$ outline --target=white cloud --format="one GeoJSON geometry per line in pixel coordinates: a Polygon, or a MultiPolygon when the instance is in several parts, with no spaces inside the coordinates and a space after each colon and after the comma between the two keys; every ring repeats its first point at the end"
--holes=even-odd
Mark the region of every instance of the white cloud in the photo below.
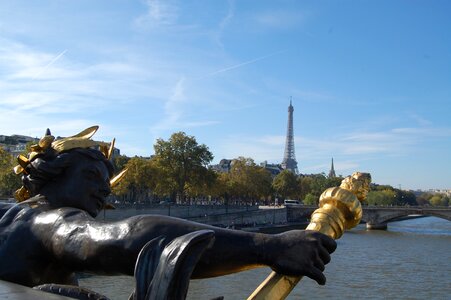
{"type": "Polygon", "coordinates": [[[218,46],[224,51],[224,46],[222,40],[222,36],[225,30],[233,18],[234,17],[235,9],[234,2],[229,0],[228,5],[228,10],[225,16],[221,20],[219,23],[218,29],[217,30],[213,32],[213,39],[218,46]]]}
{"type": "Polygon", "coordinates": [[[184,93],[184,86],[185,78],[183,77],[178,80],[173,88],[172,93],[167,99],[164,106],[164,116],[161,121],[156,124],[151,126],[150,130],[153,136],[154,140],[161,137],[163,131],[169,130],[177,126],[182,115],[182,105],[181,105],[185,98],[184,93]]]}
{"type": "Polygon", "coordinates": [[[178,17],[178,7],[174,1],[166,0],[162,1],[158,0],[146,0],[145,3],[147,10],[144,14],[140,16],[135,20],[134,25],[138,27],[143,29],[160,27],[165,26],[170,26],[176,24],[178,17]]]}
{"type": "MultiPolygon", "coordinates": [[[[301,136],[294,136],[296,157],[303,172],[321,172],[330,168],[330,158],[335,157],[340,157],[340,161],[335,163],[336,171],[343,172],[359,168],[360,162],[386,156],[396,157],[411,155],[417,151],[428,138],[451,136],[451,129],[443,128],[394,128],[379,132],[355,132],[339,136],[316,138],[301,136]],[[308,164],[303,165],[304,161],[308,164]]],[[[285,136],[262,136],[261,137],[238,135],[229,137],[220,142],[217,160],[221,159],[226,153],[230,159],[239,156],[248,156],[259,162],[266,160],[272,163],[278,163],[282,161],[285,142],[285,136]]]]}
{"type": "Polygon", "coordinates": [[[145,69],[145,65],[131,63],[118,53],[114,59],[106,58],[108,62],[99,61],[95,64],[87,64],[72,60],[66,55],[67,51],[51,53],[40,50],[36,50],[23,44],[1,38],[0,49],[0,111],[3,115],[0,119],[0,126],[3,134],[21,133],[34,135],[38,133],[31,128],[39,127],[41,132],[42,128],[55,124],[63,128],[69,118],[77,123],[73,128],[82,123],[89,126],[96,122],[97,114],[109,111],[115,107],[139,101],[146,95],[146,100],[156,101],[164,89],[166,77],[162,75],[158,77],[145,69]],[[145,80],[153,80],[150,86],[145,80]]]}
{"type": "Polygon", "coordinates": [[[420,138],[433,137],[451,137],[451,128],[431,127],[417,128],[412,127],[408,128],[396,128],[391,131],[396,134],[403,135],[407,135],[420,138]]]}
{"type": "Polygon", "coordinates": [[[150,131],[154,140],[161,137],[168,131],[185,130],[196,127],[201,127],[213,125],[218,123],[218,121],[210,120],[206,120],[192,121],[188,119],[187,112],[190,111],[195,104],[193,99],[188,99],[186,93],[186,85],[187,81],[185,77],[181,77],[174,86],[169,97],[165,100],[164,109],[164,114],[160,120],[160,121],[150,127],[150,131]]]}
{"type": "Polygon", "coordinates": [[[415,113],[411,112],[410,114],[409,112],[409,117],[414,120],[421,126],[428,126],[432,125],[432,122],[415,113]]]}

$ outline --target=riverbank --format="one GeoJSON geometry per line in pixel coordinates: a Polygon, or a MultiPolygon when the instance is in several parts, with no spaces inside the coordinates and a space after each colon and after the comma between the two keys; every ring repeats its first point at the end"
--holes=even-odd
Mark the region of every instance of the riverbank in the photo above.
{"type": "Polygon", "coordinates": [[[277,225],[287,225],[287,214],[286,209],[282,206],[269,209],[260,209],[259,206],[243,206],[239,205],[233,206],[207,205],[129,205],[127,206],[119,206],[113,210],[106,210],[97,217],[98,220],[115,221],[137,215],[149,214],[150,215],[163,215],[181,218],[192,221],[215,226],[241,229],[251,227],[263,227],[277,225]]]}

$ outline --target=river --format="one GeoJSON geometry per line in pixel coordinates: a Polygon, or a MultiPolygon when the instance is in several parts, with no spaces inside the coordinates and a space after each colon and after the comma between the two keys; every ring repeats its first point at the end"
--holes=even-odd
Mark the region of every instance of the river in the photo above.
{"type": "MultiPolygon", "coordinates": [[[[447,299],[451,299],[451,221],[431,217],[388,223],[388,231],[368,231],[363,224],[346,233],[337,241],[338,247],[332,256],[332,260],[326,267],[327,284],[321,287],[308,278],[304,278],[292,292],[287,299],[447,299]]],[[[224,295],[225,300],[246,299],[251,293],[270,272],[269,268],[263,268],[206,280],[191,280],[187,299],[205,300],[224,295]]],[[[128,299],[133,283],[133,278],[124,276],[109,277],[94,276],[79,280],[81,285],[102,293],[114,300],[128,299]]]]}

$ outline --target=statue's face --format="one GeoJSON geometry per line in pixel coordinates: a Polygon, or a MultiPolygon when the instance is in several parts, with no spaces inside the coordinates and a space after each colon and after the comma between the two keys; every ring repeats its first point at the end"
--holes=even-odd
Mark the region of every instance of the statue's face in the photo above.
{"type": "Polygon", "coordinates": [[[102,161],[92,159],[87,157],[77,156],[76,161],[61,174],[53,183],[46,186],[42,194],[46,196],[49,201],[53,206],[60,207],[72,207],[84,210],[94,217],[103,209],[106,199],[110,192],[109,176],[108,169],[102,161]]]}

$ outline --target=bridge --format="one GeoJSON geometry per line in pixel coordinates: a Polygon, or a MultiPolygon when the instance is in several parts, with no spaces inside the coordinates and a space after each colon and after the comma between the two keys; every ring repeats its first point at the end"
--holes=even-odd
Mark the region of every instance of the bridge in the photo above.
{"type": "MultiPolygon", "coordinates": [[[[412,206],[392,206],[388,207],[380,206],[363,206],[363,211],[362,222],[365,222],[368,229],[387,229],[387,223],[399,220],[409,216],[433,216],[451,221],[451,207],[434,207],[412,206]]],[[[313,211],[319,207],[313,206],[308,206],[301,205],[297,206],[287,206],[287,221],[290,223],[294,223],[309,219],[313,211]]]]}

